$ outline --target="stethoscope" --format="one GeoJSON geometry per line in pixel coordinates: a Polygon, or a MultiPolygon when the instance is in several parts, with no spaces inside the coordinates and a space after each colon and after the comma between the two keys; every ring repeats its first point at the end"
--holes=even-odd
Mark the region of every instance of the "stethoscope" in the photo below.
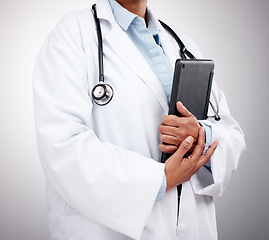
{"type": "MultiPolygon", "coordinates": [[[[96,4],[95,3],[92,7],[93,14],[96,27],[98,43],[98,52],[99,74],[99,83],[95,85],[92,91],[92,97],[96,104],[102,106],[103,106],[109,103],[113,97],[113,88],[108,84],[104,83],[104,78],[103,55],[103,51],[102,34],[101,29],[100,22],[97,16],[96,8],[96,4]]],[[[192,53],[188,51],[183,43],[174,31],[167,25],[161,21],[160,20],[161,25],[171,34],[176,41],[179,46],[180,51],[179,49],[180,57],[183,59],[187,59],[187,57],[191,59],[196,59],[192,54],[192,53]]],[[[221,119],[219,115],[219,105],[216,96],[212,90],[212,95],[214,99],[216,105],[216,109],[210,100],[210,102],[209,102],[215,115],[213,116],[208,116],[208,118],[215,118],[216,121],[219,121],[221,119]]]]}

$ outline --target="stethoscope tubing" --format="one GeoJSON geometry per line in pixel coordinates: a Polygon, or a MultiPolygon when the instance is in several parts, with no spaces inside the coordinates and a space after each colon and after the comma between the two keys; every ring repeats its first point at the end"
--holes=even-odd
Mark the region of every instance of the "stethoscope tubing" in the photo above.
{"type": "Polygon", "coordinates": [[[99,71],[99,82],[104,82],[104,75],[103,52],[103,48],[102,35],[101,28],[99,20],[97,16],[96,8],[96,4],[95,3],[92,7],[94,19],[96,27],[98,43],[98,53],[99,71]]]}

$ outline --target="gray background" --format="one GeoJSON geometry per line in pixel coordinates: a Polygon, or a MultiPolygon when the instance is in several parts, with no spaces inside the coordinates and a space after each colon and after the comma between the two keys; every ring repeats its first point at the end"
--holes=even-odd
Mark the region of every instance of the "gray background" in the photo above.
{"type": "MultiPolygon", "coordinates": [[[[247,148],[235,173],[224,195],[216,200],[219,235],[219,240],[250,240],[254,239],[265,240],[269,239],[269,212],[268,167],[269,167],[267,154],[268,122],[267,115],[268,105],[268,80],[269,68],[268,63],[269,49],[268,45],[269,41],[269,4],[268,0],[228,0],[224,1],[210,0],[190,0],[186,1],[174,0],[165,1],[157,0],[149,0],[149,4],[157,16],[173,27],[180,29],[191,37],[198,45],[204,57],[215,59],[216,64],[215,79],[219,87],[225,92],[232,114],[240,124],[245,133],[247,148]]],[[[91,6],[92,1],[80,0],[12,0],[6,1],[0,0],[0,9],[0,134],[1,138],[0,157],[0,240],[49,240],[45,195],[45,181],[36,150],[35,136],[32,101],[32,72],[37,53],[45,37],[49,31],[63,15],[67,12],[91,6]]]]}

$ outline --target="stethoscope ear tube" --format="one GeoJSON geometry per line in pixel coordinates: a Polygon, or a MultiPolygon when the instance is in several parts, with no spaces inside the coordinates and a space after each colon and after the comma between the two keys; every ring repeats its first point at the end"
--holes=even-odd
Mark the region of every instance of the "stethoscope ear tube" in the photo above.
{"type": "Polygon", "coordinates": [[[99,71],[99,81],[102,82],[104,81],[104,76],[103,59],[103,51],[102,34],[100,24],[100,22],[97,16],[96,8],[96,4],[95,3],[92,7],[94,19],[96,27],[97,34],[98,46],[98,53],[99,71]]]}
{"type": "Polygon", "coordinates": [[[180,55],[182,59],[187,59],[186,55],[191,59],[196,59],[194,55],[189,52],[186,48],[184,44],[178,36],[174,31],[173,29],[168,26],[168,25],[163,22],[159,20],[159,21],[164,28],[171,34],[176,41],[179,46],[180,50],[180,55]]]}

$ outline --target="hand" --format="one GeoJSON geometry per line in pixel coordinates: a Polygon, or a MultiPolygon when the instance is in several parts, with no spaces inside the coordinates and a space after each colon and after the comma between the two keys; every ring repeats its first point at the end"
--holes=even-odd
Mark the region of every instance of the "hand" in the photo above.
{"type": "Polygon", "coordinates": [[[193,137],[189,136],[181,143],[177,150],[165,163],[165,171],[167,182],[167,186],[166,191],[170,190],[171,188],[175,187],[184,182],[189,181],[193,174],[195,174],[199,169],[202,166],[209,161],[211,157],[218,145],[218,142],[214,142],[208,149],[204,155],[202,155],[204,149],[205,139],[205,135],[203,127],[199,127],[199,135],[197,143],[191,155],[184,159],[184,155],[188,152],[191,147],[193,143],[193,137]]]}
{"type": "Polygon", "coordinates": [[[178,117],[174,115],[167,115],[163,117],[162,122],[159,127],[160,137],[161,141],[163,141],[159,144],[159,148],[162,152],[169,153],[174,153],[182,142],[189,136],[193,136],[193,142],[189,152],[192,152],[197,142],[198,137],[198,133],[200,126],[195,116],[188,111],[182,104],[181,102],[177,102],[177,108],[178,112],[182,115],[182,117],[178,117]]]}

